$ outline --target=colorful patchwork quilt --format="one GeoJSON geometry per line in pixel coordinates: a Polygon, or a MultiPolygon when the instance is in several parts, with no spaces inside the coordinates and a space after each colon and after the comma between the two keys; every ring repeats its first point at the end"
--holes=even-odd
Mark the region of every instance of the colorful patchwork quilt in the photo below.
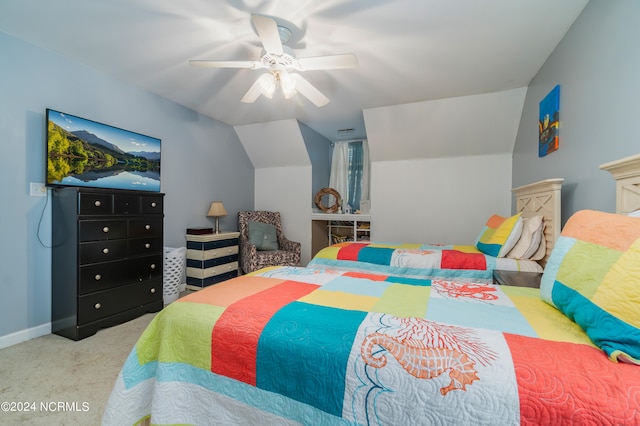
{"type": "Polygon", "coordinates": [[[471,281],[479,283],[493,283],[493,270],[543,272],[542,268],[536,261],[505,258],[499,258],[482,253],[475,246],[453,245],[438,245],[403,243],[379,243],[345,242],[332,245],[319,251],[307,266],[311,268],[349,270],[378,273],[420,278],[441,279],[460,281],[471,281]]]}
{"type": "Polygon", "coordinates": [[[614,363],[592,343],[577,325],[539,298],[538,290],[478,283],[420,279],[342,271],[277,266],[233,279],[191,294],[171,304],[156,315],[131,352],[115,384],[103,418],[104,425],[133,425],[140,421],[153,424],[202,424],[409,425],[636,424],[640,416],[640,367],[614,363]]]}
{"type": "Polygon", "coordinates": [[[573,214],[567,222],[558,240],[558,244],[551,256],[541,282],[541,298],[556,307],[579,325],[593,341],[607,353],[611,360],[640,364],[640,219],[623,215],[589,210],[582,210],[573,214]]]}

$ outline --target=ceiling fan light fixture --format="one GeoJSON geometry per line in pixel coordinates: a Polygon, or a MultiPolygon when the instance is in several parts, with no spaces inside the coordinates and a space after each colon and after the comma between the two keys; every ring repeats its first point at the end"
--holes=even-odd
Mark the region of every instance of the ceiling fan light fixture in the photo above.
{"type": "Polygon", "coordinates": [[[258,79],[258,82],[260,89],[261,94],[270,99],[271,99],[275,91],[276,85],[277,85],[276,78],[272,72],[262,74],[258,79]]]}
{"type": "Polygon", "coordinates": [[[288,25],[280,25],[274,18],[256,14],[251,17],[254,28],[262,44],[262,53],[259,61],[235,61],[193,60],[189,61],[192,66],[220,68],[234,68],[265,69],[267,72],[259,76],[240,100],[244,103],[254,103],[261,95],[271,99],[279,85],[285,99],[289,99],[298,93],[318,107],[326,105],[330,101],[323,93],[298,73],[289,71],[301,71],[355,68],[358,64],[358,58],[353,54],[327,55],[297,59],[293,49],[286,45],[293,34],[288,25]]]}
{"type": "Polygon", "coordinates": [[[285,99],[289,99],[296,94],[296,81],[293,76],[286,72],[280,72],[278,80],[285,99]]]}

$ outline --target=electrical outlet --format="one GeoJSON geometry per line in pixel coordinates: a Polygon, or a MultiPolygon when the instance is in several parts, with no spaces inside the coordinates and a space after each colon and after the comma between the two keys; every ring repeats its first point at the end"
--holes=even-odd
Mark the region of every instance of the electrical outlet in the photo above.
{"type": "Polygon", "coordinates": [[[38,183],[32,182],[30,184],[30,196],[39,196],[43,197],[47,195],[47,190],[46,186],[42,183],[38,183]]]}

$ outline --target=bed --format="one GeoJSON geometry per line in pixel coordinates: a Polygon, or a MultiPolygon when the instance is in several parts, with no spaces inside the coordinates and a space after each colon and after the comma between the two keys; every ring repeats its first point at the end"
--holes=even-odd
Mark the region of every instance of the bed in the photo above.
{"type": "Polygon", "coordinates": [[[103,417],[104,425],[149,424],[370,424],[381,425],[484,424],[491,425],[558,424],[638,425],[640,412],[640,269],[628,266],[640,264],[640,219],[612,213],[581,211],[571,216],[547,259],[540,289],[343,270],[300,267],[273,267],[217,284],[177,300],[158,313],[132,350],[117,379],[103,417]]]}
{"type": "Polygon", "coordinates": [[[640,413],[640,366],[612,363],[574,323],[537,297],[537,289],[396,277],[292,267],[275,267],[218,284],[177,300],[158,314],[139,340],[122,369],[105,412],[104,425],[125,425],[148,419],[154,424],[414,424],[545,424],[571,422],[578,424],[632,424],[640,413]]]}
{"type": "Polygon", "coordinates": [[[512,189],[516,200],[516,214],[508,219],[493,215],[482,230],[475,245],[457,246],[436,244],[381,242],[343,242],[334,244],[319,251],[308,264],[310,268],[352,270],[416,277],[492,283],[494,270],[537,272],[541,273],[560,231],[561,192],[562,178],[541,181],[512,189]]]}

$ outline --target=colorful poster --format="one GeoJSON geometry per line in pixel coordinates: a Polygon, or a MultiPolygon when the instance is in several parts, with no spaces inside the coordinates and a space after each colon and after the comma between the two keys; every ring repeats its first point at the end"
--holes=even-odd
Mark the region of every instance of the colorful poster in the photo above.
{"type": "Polygon", "coordinates": [[[539,157],[543,157],[552,152],[556,151],[559,146],[559,114],[560,92],[560,86],[556,85],[540,103],[539,110],[539,157]]]}

